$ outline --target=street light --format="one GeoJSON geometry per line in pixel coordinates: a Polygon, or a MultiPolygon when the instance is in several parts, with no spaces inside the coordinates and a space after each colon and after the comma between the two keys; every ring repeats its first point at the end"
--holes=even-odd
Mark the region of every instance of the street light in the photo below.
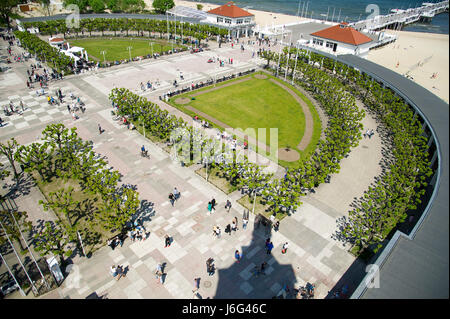
{"type": "Polygon", "coordinates": [[[107,51],[104,51],[104,50],[99,53],[103,54],[104,60],[104,64],[106,65],[105,55],[107,51]]]}
{"type": "Polygon", "coordinates": [[[131,51],[132,47],[130,46],[127,47],[127,48],[129,52],[130,62],[131,60],[131,51]]]}
{"type": "Polygon", "coordinates": [[[151,46],[152,58],[153,56],[153,44],[155,43],[151,42],[148,44],[151,46]]]}

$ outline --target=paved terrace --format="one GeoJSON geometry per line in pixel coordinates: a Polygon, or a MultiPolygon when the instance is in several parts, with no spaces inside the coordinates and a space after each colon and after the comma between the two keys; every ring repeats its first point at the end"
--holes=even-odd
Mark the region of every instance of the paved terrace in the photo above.
{"type": "MultiPolygon", "coordinates": [[[[223,70],[211,67],[205,62],[210,54],[233,58],[237,62],[226,71],[246,66],[254,66],[261,61],[251,59],[251,55],[226,46],[201,54],[172,56],[155,60],[129,64],[93,73],[68,77],[62,81],[51,83],[50,92],[62,87],[64,94],[72,91],[86,102],[87,110],[77,121],[72,120],[65,106],[49,107],[44,98],[37,98],[33,90],[28,91],[25,87],[26,68],[29,63],[13,64],[12,70],[0,75],[0,105],[12,100],[16,103],[22,98],[27,108],[23,116],[13,116],[6,127],[0,128],[0,141],[15,136],[20,143],[33,143],[47,124],[62,122],[68,127],[76,126],[81,137],[93,141],[95,151],[108,157],[109,164],[123,174],[123,182],[137,185],[141,199],[154,203],[154,214],[147,217],[144,225],[151,234],[146,241],[132,243],[127,239],[122,247],[113,251],[107,246],[99,250],[89,259],[75,256],[71,270],[62,286],[45,297],[84,298],[93,292],[113,298],[192,298],[193,278],[201,277],[200,294],[205,298],[270,298],[277,294],[283,284],[299,286],[309,282],[316,283],[316,298],[324,298],[356,259],[330,237],[335,230],[337,218],[346,214],[346,207],[355,197],[359,197],[379,172],[378,163],[381,157],[380,140],[376,134],[371,140],[363,140],[342,163],[340,174],[323,187],[337,189],[333,194],[318,190],[314,197],[305,198],[299,211],[281,221],[280,231],[269,235],[261,229],[254,229],[252,215],[247,230],[240,229],[231,236],[224,233],[220,239],[212,238],[212,225],[219,225],[222,231],[235,215],[241,226],[243,209],[236,201],[241,196],[238,191],[227,196],[193,172],[196,167],[182,167],[171,161],[169,155],[134,131],[129,131],[112,120],[107,95],[113,86],[137,89],[140,81],[160,79],[162,92],[182,70],[187,82],[216,75],[223,70]],[[116,282],[108,273],[109,267],[118,263],[128,267],[127,277],[116,282]],[[153,275],[157,262],[165,262],[165,285],[159,285],[153,275]],[[260,265],[265,260],[269,263],[266,277],[252,278],[250,272],[255,265],[260,265]],[[181,192],[181,199],[172,208],[166,196],[176,186],[181,192]],[[211,277],[207,276],[205,262],[210,256],[216,260],[217,273],[211,277]],[[272,256],[268,256],[263,249],[266,236],[271,236],[275,247],[272,256]],[[218,203],[217,211],[210,216],[206,214],[207,202],[214,197],[218,203]],[[149,149],[150,159],[142,159],[138,153],[142,143],[149,149]],[[233,255],[236,248],[244,253],[241,264],[234,264],[233,255]],[[175,239],[171,247],[164,249],[163,240],[166,233],[175,239]],[[234,207],[228,214],[224,209],[224,203],[230,197],[234,207]],[[290,244],[288,254],[281,254],[281,247],[286,240],[290,244]],[[355,181],[355,167],[365,166],[355,181]],[[98,122],[106,131],[98,135],[98,122]]],[[[28,211],[33,221],[50,219],[35,204],[42,196],[34,187],[29,194],[18,199],[19,209],[28,211]]],[[[375,120],[367,116],[364,129],[376,127],[375,120]]],[[[350,280],[346,282],[352,289],[357,283],[350,280]]],[[[1,48],[3,55],[6,50],[2,41],[1,48]]]]}

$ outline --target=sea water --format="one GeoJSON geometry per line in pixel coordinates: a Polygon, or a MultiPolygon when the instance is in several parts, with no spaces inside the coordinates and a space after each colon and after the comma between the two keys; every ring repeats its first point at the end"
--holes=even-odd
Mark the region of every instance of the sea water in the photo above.
{"type": "MultiPolygon", "coordinates": [[[[325,19],[337,21],[355,22],[367,18],[375,13],[368,6],[372,4],[377,6],[378,13],[382,15],[389,14],[391,9],[404,9],[417,7],[421,6],[422,2],[437,2],[432,0],[429,1],[399,0],[320,0],[236,0],[233,2],[238,6],[244,9],[251,9],[293,15],[301,15],[304,17],[325,20],[325,19]]],[[[404,31],[436,33],[449,34],[449,14],[446,12],[438,15],[433,18],[431,23],[415,23],[405,27],[404,31]]],[[[225,4],[228,0],[197,0],[196,3],[206,2],[221,5],[225,4]]]]}

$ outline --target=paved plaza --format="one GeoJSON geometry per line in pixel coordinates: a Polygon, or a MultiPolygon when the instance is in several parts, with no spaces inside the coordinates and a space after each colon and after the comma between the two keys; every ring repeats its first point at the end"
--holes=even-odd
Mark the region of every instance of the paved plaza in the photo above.
{"type": "MultiPolygon", "coordinates": [[[[324,298],[356,259],[331,236],[336,230],[336,220],[345,215],[354,197],[360,197],[380,172],[381,142],[377,134],[371,139],[365,139],[342,161],[340,173],[318,188],[316,193],[301,199],[303,203],[296,213],[283,219],[279,232],[266,233],[264,227],[255,228],[252,214],[246,231],[242,229],[242,215],[245,209],[235,201],[242,196],[239,191],[227,195],[195,173],[199,166],[183,167],[171,160],[169,154],[139,134],[112,120],[108,94],[113,87],[125,87],[157,103],[159,95],[174,87],[171,82],[182,72],[185,80],[180,83],[181,87],[220,76],[258,67],[263,61],[253,57],[250,48],[243,53],[236,47],[225,46],[196,54],[183,53],[154,60],[148,60],[74,76],[50,84],[50,93],[59,88],[66,94],[72,92],[84,101],[87,109],[85,113],[78,112],[79,120],[73,120],[65,105],[49,106],[45,97],[37,97],[35,91],[27,89],[25,84],[27,63],[15,64],[0,80],[0,95],[1,107],[11,100],[16,104],[22,99],[26,108],[24,115],[15,115],[5,120],[8,124],[0,129],[0,141],[15,137],[22,145],[35,141],[44,127],[51,123],[62,123],[67,127],[76,127],[80,138],[93,141],[95,151],[107,157],[108,164],[123,175],[122,182],[136,185],[141,201],[153,203],[153,211],[143,217],[145,229],[151,234],[145,241],[132,243],[128,238],[123,246],[113,250],[106,246],[95,252],[91,258],[75,257],[67,277],[61,287],[42,298],[84,298],[93,293],[111,298],[193,298],[194,278],[201,277],[199,293],[203,298],[273,298],[286,283],[290,287],[303,285],[308,282],[316,284],[316,298],[324,298]],[[108,273],[111,264],[122,264],[127,270],[127,276],[117,281],[108,273]],[[234,59],[235,63],[222,67],[205,61],[212,56],[234,59]],[[142,92],[138,83],[157,80],[161,83],[154,91],[142,92]],[[239,230],[229,236],[223,231],[235,215],[238,219],[239,230]],[[154,274],[158,263],[164,263],[164,284],[160,285],[154,274]],[[254,276],[251,271],[265,260],[268,264],[266,275],[254,276]],[[175,186],[182,194],[173,208],[167,197],[175,186]],[[217,271],[213,276],[207,276],[206,259],[214,258],[217,271]],[[214,197],[218,203],[217,211],[208,216],[206,203],[214,197]],[[265,253],[265,239],[270,236],[274,245],[272,256],[265,253]],[[142,144],[149,150],[150,159],[142,158],[139,152],[142,144]],[[222,230],[221,238],[212,237],[213,225],[218,225],[222,230]],[[164,249],[164,237],[166,233],[173,238],[173,245],[164,249]],[[234,250],[239,250],[244,257],[240,263],[234,261],[234,250]],[[227,198],[231,200],[233,209],[228,213],[224,207],[227,198]],[[282,244],[290,242],[287,254],[281,254],[282,244]],[[105,132],[100,135],[96,126],[100,123],[105,132]]],[[[35,188],[16,200],[20,210],[28,211],[32,222],[50,218],[36,203],[43,196],[35,188]]],[[[368,115],[363,121],[365,129],[376,129],[376,121],[368,115]]],[[[5,55],[6,43],[1,41],[1,55],[5,55]]],[[[350,287],[360,282],[346,282],[350,287]]],[[[177,112],[165,103],[164,108],[177,112]]]]}

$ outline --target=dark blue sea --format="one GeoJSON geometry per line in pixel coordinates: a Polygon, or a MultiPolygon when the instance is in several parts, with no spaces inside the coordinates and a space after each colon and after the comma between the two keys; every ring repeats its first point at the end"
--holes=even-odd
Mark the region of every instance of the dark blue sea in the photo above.
{"type": "MultiPolygon", "coordinates": [[[[379,14],[388,14],[393,8],[404,9],[420,6],[422,2],[438,2],[435,0],[424,1],[404,0],[342,0],[338,1],[334,0],[270,0],[235,0],[234,3],[238,6],[242,8],[252,9],[294,15],[301,15],[318,19],[325,19],[328,11],[328,21],[332,18],[334,12],[334,22],[338,19],[342,21],[352,22],[367,18],[373,13],[372,9],[366,12],[367,5],[376,4],[379,9],[379,14]]],[[[405,31],[423,32],[434,33],[449,34],[449,13],[443,13],[434,17],[431,23],[419,23],[410,25],[404,28],[405,31]]],[[[229,0],[201,0],[196,2],[206,2],[221,5],[229,0]]]]}

